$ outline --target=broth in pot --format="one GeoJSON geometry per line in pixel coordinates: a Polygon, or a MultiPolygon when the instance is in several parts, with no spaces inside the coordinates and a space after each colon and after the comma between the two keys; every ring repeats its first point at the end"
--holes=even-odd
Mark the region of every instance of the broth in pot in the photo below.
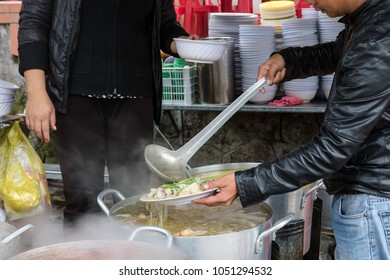
{"type": "Polygon", "coordinates": [[[264,223],[271,217],[273,211],[269,211],[268,206],[262,203],[243,209],[238,199],[231,206],[224,206],[210,207],[193,203],[182,205],[165,205],[141,202],[134,199],[134,203],[128,203],[124,206],[115,210],[112,215],[119,225],[130,228],[142,226],[159,226],[168,230],[175,236],[205,236],[225,234],[234,232],[238,232],[252,228],[264,223]]]}

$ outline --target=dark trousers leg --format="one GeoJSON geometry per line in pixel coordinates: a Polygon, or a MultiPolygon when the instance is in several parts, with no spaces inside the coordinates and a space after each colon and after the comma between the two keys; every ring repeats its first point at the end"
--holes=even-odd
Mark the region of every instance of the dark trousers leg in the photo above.
{"type": "MultiPolygon", "coordinates": [[[[71,223],[86,214],[101,212],[96,200],[98,195],[104,188],[104,168],[106,161],[110,172],[110,184],[122,191],[126,191],[125,195],[131,194],[134,189],[141,186],[131,182],[129,178],[136,182],[138,178],[145,179],[146,167],[142,173],[138,164],[142,163],[146,166],[143,157],[143,145],[151,143],[153,136],[153,108],[151,99],[103,100],[77,96],[70,96],[68,104],[68,110],[66,114],[57,114],[57,130],[55,134],[56,147],[63,178],[65,199],[64,222],[71,223]]],[[[142,188],[143,193],[147,191],[148,186],[144,184],[142,188]]]]}

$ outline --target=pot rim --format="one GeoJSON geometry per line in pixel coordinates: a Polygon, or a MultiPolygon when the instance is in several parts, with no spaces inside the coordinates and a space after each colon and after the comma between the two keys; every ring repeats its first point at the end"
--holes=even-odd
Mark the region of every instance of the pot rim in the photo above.
{"type": "MultiPolygon", "coordinates": [[[[161,245],[137,241],[129,240],[107,239],[101,240],[84,240],[65,242],[53,244],[35,248],[18,254],[10,258],[10,260],[17,259],[34,259],[38,257],[43,253],[52,251],[53,254],[57,250],[67,250],[68,252],[73,250],[81,252],[83,250],[90,251],[96,250],[101,253],[105,251],[104,249],[111,250],[109,249],[122,248],[121,254],[123,254],[123,249],[128,248],[130,253],[135,249],[142,249],[146,252],[155,250],[159,251],[161,256],[168,254],[173,259],[187,259],[186,255],[174,248],[168,248],[161,245]]],[[[135,255],[128,259],[149,259],[147,258],[138,258],[138,254],[133,254],[135,255]]],[[[121,259],[124,257],[120,254],[121,259]]],[[[150,259],[153,259],[152,255],[150,259]]],[[[63,257],[58,259],[64,259],[63,257]]]]}

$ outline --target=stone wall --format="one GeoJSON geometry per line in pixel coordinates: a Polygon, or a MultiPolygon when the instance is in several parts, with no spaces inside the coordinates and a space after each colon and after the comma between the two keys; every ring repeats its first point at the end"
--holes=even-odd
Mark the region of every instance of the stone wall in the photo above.
{"type": "MultiPolygon", "coordinates": [[[[238,112],[218,131],[214,135],[189,161],[190,167],[195,167],[213,164],[236,162],[265,162],[275,159],[292,151],[307,143],[312,137],[318,133],[321,124],[323,120],[323,114],[317,113],[298,114],[296,113],[256,113],[238,112]]],[[[184,141],[186,143],[210,122],[220,112],[194,111],[184,111],[183,131],[184,141]]],[[[161,129],[176,150],[180,147],[179,140],[177,133],[174,129],[165,111],[161,129]]],[[[178,121],[177,113],[174,112],[175,120],[178,121]]]]}
{"type": "Polygon", "coordinates": [[[9,46],[10,39],[10,26],[6,24],[0,24],[0,79],[13,83],[19,86],[23,86],[23,78],[19,75],[18,70],[18,58],[10,53],[10,44],[9,46]]]}
{"type": "Polygon", "coordinates": [[[17,36],[19,13],[21,1],[4,1],[0,3],[0,79],[5,80],[11,82],[20,86],[23,84],[23,78],[18,74],[17,45],[17,36]]]}

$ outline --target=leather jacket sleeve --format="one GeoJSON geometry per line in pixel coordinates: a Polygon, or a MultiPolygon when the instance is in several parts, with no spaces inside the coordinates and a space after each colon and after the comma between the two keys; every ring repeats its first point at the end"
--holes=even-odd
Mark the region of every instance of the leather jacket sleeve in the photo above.
{"type": "MultiPolygon", "coordinates": [[[[351,185],[360,187],[376,183],[376,175],[372,175],[369,170],[364,176],[359,168],[370,168],[374,165],[383,166],[389,159],[378,156],[379,152],[387,149],[383,139],[383,127],[387,127],[389,122],[388,108],[390,103],[390,80],[386,77],[390,64],[390,53],[386,46],[364,34],[357,42],[347,39],[344,31],[335,42],[310,47],[285,49],[281,53],[286,61],[287,79],[300,78],[308,76],[328,73],[336,69],[335,78],[325,115],[324,121],[319,134],[306,145],[295,151],[274,161],[262,164],[254,168],[236,173],[236,183],[239,196],[244,207],[263,201],[271,195],[280,194],[296,190],[301,187],[322,178],[336,175],[342,168],[344,172],[335,177],[341,178],[343,185],[351,185]],[[379,159],[386,162],[379,163],[379,159]],[[372,154],[368,153],[370,149],[372,154]]],[[[390,195],[390,190],[380,191],[381,192],[390,195]]]]}
{"type": "Polygon", "coordinates": [[[173,0],[162,0],[161,14],[160,43],[161,50],[168,54],[175,55],[177,56],[177,54],[173,54],[171,50],[169,49],[174,37],[175,38],[182,36],[190,36],[180,25],[176,20],[176,15],[173,4],[173,0]]]}
{"type": "Polygon", "coordinates": [[[54,1],[48,0],[42,0],[38,1],[34,0],[23,0],[20,12],[18,39],[18,50],[20,59],[19,70],[20,74],[23,75],[24,71],[30,69],[41,69],[47,72],[48,66],[48,43],[50,30],[53,5],[54,1]]]}

